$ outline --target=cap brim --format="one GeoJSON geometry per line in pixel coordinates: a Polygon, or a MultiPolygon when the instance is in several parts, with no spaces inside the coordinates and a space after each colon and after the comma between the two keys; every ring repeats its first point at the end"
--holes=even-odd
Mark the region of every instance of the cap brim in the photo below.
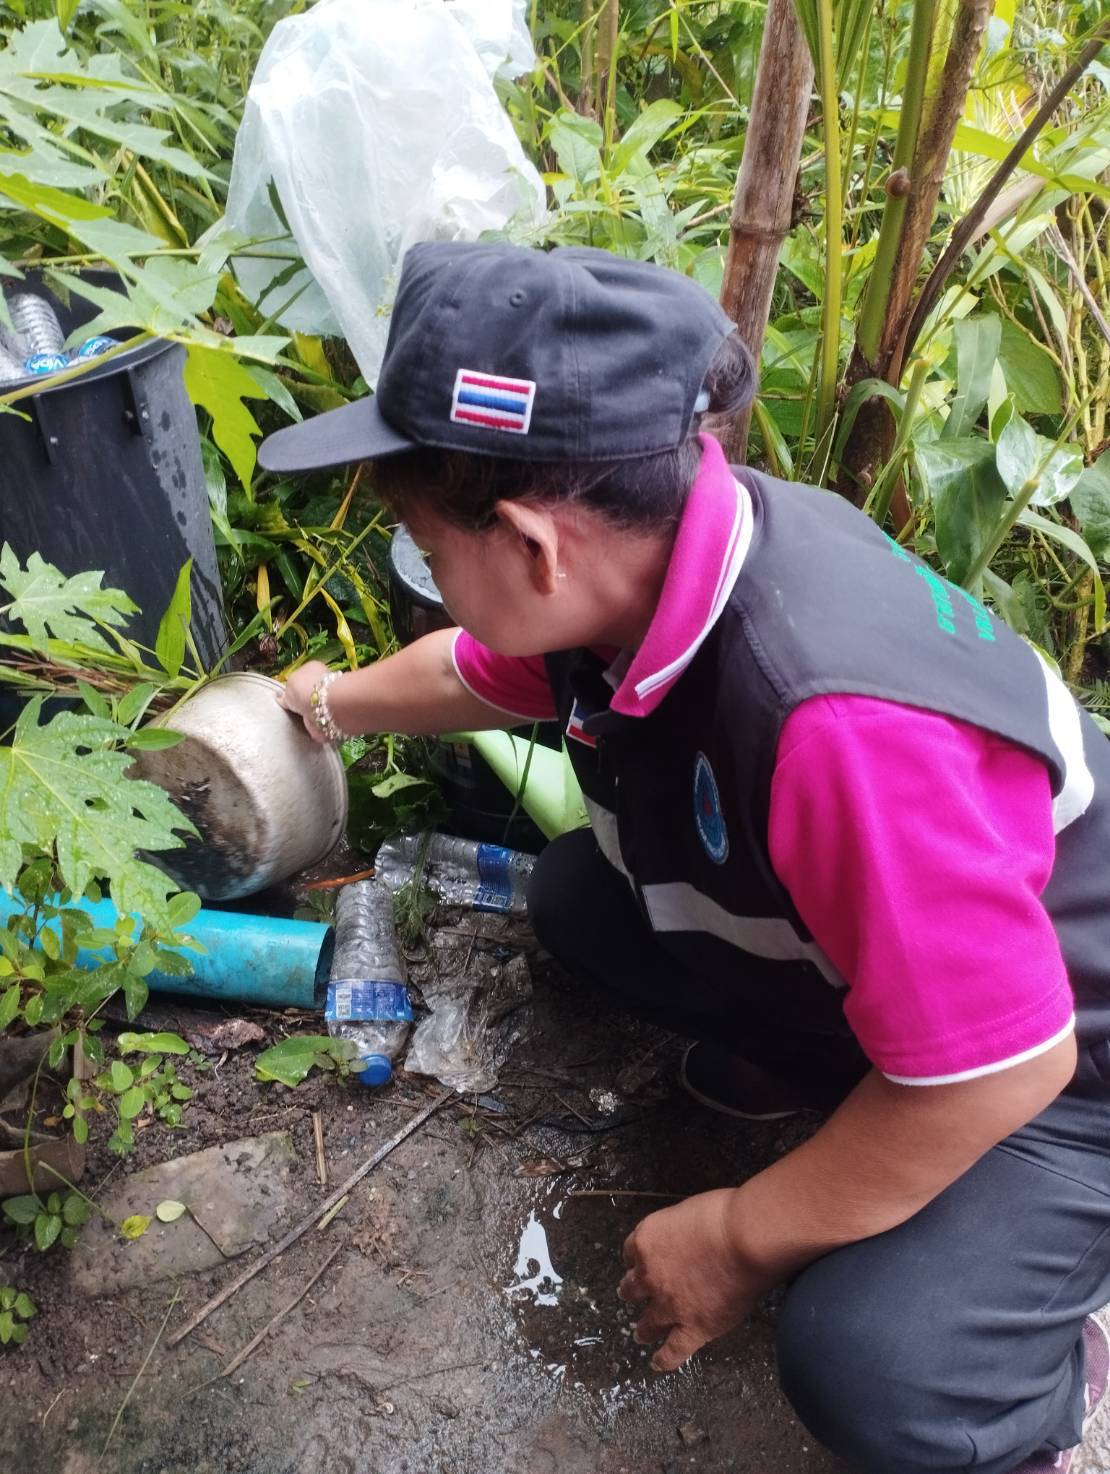
{"type": "Polygon", "coordinates": [[[351,404],[317,415],[302,423],[285,428],[267,437],[258,448],[258,462],[264,470],[280,473],[319,470],[364,460],[392,456],[414,448],[416,444],[398,432],[380,413],[375,396],[368,396],[351,404]]]}

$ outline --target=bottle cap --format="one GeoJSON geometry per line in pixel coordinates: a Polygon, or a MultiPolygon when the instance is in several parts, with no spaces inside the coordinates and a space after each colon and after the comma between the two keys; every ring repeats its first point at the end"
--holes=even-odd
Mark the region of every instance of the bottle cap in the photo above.
{"type": "Polygon", "coordinates": [[[387,1056],[379,1054],[370,1054],[355,1062],[359,1067],[355,1077],[360,1084],[370,1087],[387,1084],[392,1076],[392,1064],[387,1056]]]}

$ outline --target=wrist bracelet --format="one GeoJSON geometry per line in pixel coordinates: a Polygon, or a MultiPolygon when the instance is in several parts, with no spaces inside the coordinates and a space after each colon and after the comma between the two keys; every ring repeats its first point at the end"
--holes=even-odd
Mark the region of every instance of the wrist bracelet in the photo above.
{"type": "Polygon", "coordinates": [[[349,735],[339,728],[333,719],[328,702],[327,687],[340,676],[341,672],[328,672],[316,683],[309,698],[314,721],[327,740],[335,746],[348,739],[349,735]]]}

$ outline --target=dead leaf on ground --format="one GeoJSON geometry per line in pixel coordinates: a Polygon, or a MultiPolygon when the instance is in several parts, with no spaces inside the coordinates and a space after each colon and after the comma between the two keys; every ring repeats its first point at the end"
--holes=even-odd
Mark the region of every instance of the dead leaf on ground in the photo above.
{"type": "Polygon", "coordinates": [[[242,1018],[230,1019],[196,1024],[184,1030],[185,1038],[194,1048],[213,1054],[241,1048],[250,1043],[263,1042],[266,1038],[265,1031],[255,1022],[242,1018]]]}

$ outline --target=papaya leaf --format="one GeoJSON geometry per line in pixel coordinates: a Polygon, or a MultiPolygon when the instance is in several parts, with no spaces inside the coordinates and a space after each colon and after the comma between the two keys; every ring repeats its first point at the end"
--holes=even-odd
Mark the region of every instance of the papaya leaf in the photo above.
{"type": "Polygon", "coordinates": [[[126,777],[132,759],[116,747],[128,734],[116,724],[100,718],[62,711],[45,725],[40,725],[42,697],[29,700],[16,723],[10,746],[0,748],[0,785],[7,797],[0,815],[0,884],[12,887],[20,868],[23,843],[48,851],[55,845],[61,874],[73,894],[81,894],[93,878],[106,878],[120,914],[139,913],[161,930],[171,930],[169,899],[177,888],[158,868],[136,857],[136,851],[159,851],[182,846],[181,835],[196,832],[161,788],[126,777]]]}
{"type": "Polygon", "coordinates": [[[185,382],[190,398],[212,415],[212,436],[227,456],[238,478],[249,493],[256,462],[254,438],[260,434],[259,426],[243,401],[247,398],[266,398],[265,392],[245,367],[229,352],[194,343],[189,346],[185,372],[185,382]]]}
{"type": "Polygon", "coordinates": [[[110,653],[111,648],[97,629],[97,624],[118,628],[124,625],[128,616],[137,611],[137,605],[121,590],[101,588],[101,572],[80,572],[68,578],[36,552],[30,553],[24,570],[10,546],[5,543],[0,551],[0,585],[11,598],[11,603],[2,612],[23,625],[37,648],[45,650],[50,637],[110,653]]]}

